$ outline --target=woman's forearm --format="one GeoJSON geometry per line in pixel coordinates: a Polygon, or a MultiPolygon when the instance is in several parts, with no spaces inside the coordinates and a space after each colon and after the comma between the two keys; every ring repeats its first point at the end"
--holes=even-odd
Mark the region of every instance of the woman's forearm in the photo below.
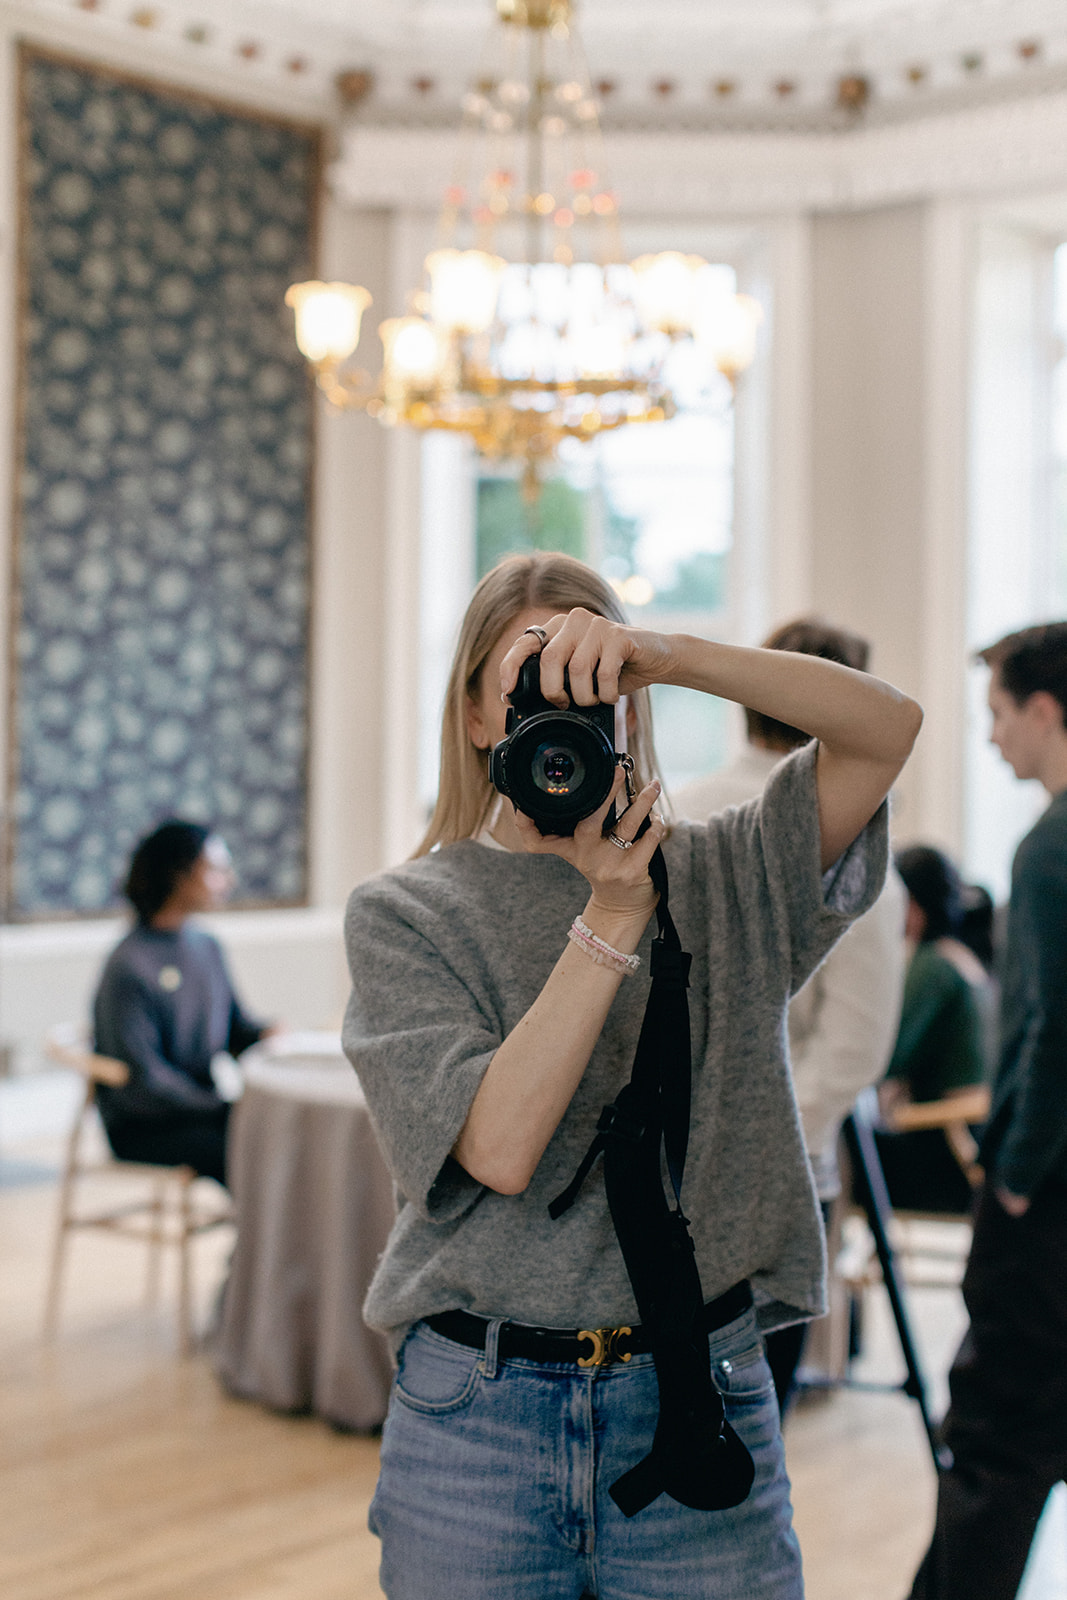
{"type": "MultiPolygon", "coordinates": [[[[613,968],[595,963],[587,953],[568,941],[542,992],[494,1054],[452,1154],[472,1177],[500,1193],[518,1193],[526,1188],[583,1075],[623,977],[613,968]]],[[[635,952],[649,915],[612,915],[590,904],[582,914],[593,933],[627,955],[635,952]]]]}
{"type": "Polygon", "coordinates": [[[720,644],[685,634],[668,635],[669,658],[661,680],[729,699],[803,731],[818,739],[827,749],[849,757],[902,765],[909,753],[921,721],[921,710],[913,700],[882,680],[817,657],[792,652],[720,644]]]}
{"type": "Polygon", "coordinates": [[[922,721],[922,709],[908,697],[881,680],[821,658],[790,652],[716,644],[686,635],[666,636],[666,657],[657,674],[657,679],[730,699],[807,733],[819,741],[816,770],[821,866],[825,870],[835,863],[876,813],[910,753],[922,721]]]}

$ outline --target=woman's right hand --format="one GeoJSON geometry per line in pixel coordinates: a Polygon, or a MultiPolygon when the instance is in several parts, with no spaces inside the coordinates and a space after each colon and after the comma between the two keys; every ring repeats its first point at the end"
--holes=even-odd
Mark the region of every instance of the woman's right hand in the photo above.
{"type": "Polygon", "coordinates": [[[532,821],[516,809],[515,822],[524,847],[530,853],[560,855],[586,877],[592,891],[589,910],[624,924],[634,922],[638,940],[659,898],[647,871],[651,857],[665,835],[665,823],[652,809],[662,789],[657,781],[643,788],[610,831],[622,844],[617,844],[602,830],[610,809],[624,793],[624,772],[619,767],[611,792],[601,807],[577,825],[573,836],[543,836],[532,821]],[[651,818],[646,832],[638,839],[638,830],[646,818],[651,818]]]}

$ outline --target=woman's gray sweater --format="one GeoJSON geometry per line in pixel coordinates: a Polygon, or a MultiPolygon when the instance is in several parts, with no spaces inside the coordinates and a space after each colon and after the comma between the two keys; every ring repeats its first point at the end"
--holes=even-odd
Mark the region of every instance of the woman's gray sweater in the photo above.
{"type": "MultiPolygon", "coordinates": [[[[362,883],[349,900],[345,936],[354,987],[344,1026],[344,1046],[361,1079],[398,1192],[399,1216],[367,1297],[366,1319],[398,1343],[413,1321],[449,1308],[564,1329],[632,1323],[637,1311],[607,1206],[599,1162],[566,1216],[552,1222],[547,1204],[567,1185],[591,1142],[599,1115],[629,1076],[648,990],[648,957],[654,917],[641,942],[641,970],[621,984],[585,1073],[525,1192],[501,1195],[475,1182],[450,1155],[491,1056],[538,996],[566,944],[567,929],[589,899],[588,881],[559,857],[502,852],[465,840],[362,883]]],[[[812,743],[778,766],[761,798],[716,816],[707,825],[679,824],[665,843],[672,911],[684,948],[692,952],[693,1113],[683,1195],[706,1299],[748,1277],[765,1329],[823,1310],[823,1242],[788,1072],[785,1006],[853,918],[869,907],[882,887],[888,858],[885,805],[832,870],[822,875],[814,775],[816,746],[812,743]]],[[[544,1050],[555,1048],[551,1029],[545,1029],[544,1050]]]]}

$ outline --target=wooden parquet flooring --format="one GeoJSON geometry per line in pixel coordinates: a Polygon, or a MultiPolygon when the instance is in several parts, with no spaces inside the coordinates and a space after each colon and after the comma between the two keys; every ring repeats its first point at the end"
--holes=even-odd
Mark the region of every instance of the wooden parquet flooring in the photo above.
{"type": "MultiPolygon", "coordinates": [[[[128,1243],[90,1236],[76,1240],[59,1340],[50,1350],[40,1345],[39,1326],[55,1192],[48,1184],[0,1191],[0,1595],[5,1600],[380,1600],[376,1543],[365,1526],[376,1470],[376,1441],[338,1434],[316,1419],[281,1417],[222,1395],[204,1355],[178,1360],[170,1294],[152,1311],[139,1302],[141,1265],[128,1243]]],[[[804,1404],[790,1419],[786,1441],[810,1600],[902,1600],[931,1525],[934,1479],[914,1405],[900,1395],[851,1391],[804,1404]]],[[[929,1362],[942,1370],[957,1336],[961,1314],[950,1293],[924,1291],[921,1334],[929,1362]]],[[[217,1237],[199,1244],[200,1313],[204,1317],[223,1272],[228,1242],[217,1237]]],[[[872,1305],[871,1362],[893,1374],[899,1362],[872,1305]]],[[[1029,1595],[1027,1600],[1065,1600],[1065,1592],[1029,1595]]]]}
{"type": "MultiPolygon", "coordinates": [[[[38,1330],[53,1199],[49,1188],[0,1190],[0,1593],[4,1600],[193,1600],[379,1600],[376,1544],[364,1526],[377,1468],[377,1441],[337,1433],[317,1419],[280,1417],[222,1394],[204,1355],[180,1362],[169,1294],[150,1312],[139,1301],[141,1264],[129,1243],[88,1235],[75,1240],[60,1337],[51,1349],[41,1347],[38,1330]]],[[[203,1315],[224,1263],[226,1240],[203,1240],[198,1260],[203,1315]]]]}

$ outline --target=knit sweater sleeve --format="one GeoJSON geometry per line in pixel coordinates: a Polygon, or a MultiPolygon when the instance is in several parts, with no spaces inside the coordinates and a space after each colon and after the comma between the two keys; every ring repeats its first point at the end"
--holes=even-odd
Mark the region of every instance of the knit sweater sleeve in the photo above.
{"type": "Polygon", "coordinates": [[[813,740],[775,767],[760,797],[711,820],[725,832],[731,854],[733,882],[754,886],[748,902],[786,963],[789,992],[795,994],[819,965],[850,923],[873,905],[884,885],[888,861],[888,806],[885,802],[838,860],[825,873],[821,870],[819,821],[815,774],[818,745],[813,740]]]}
{"type": "Polygon", "coordinates": [[[484,1190],[450,1155],[491,1058],[502,1041],[501,1027],[472,985],[471,972],[462,973],[464,946],[461,915],[449,916],[447,904],[420,896],[396,873],[362,884],[352,895],[346,917],[346,944],[353,986],[343,1031],[344,1046],[361,1080],[389,1169],[401,1194],[426,1221],[453,1222],[478,1202],[484,1190]]]}

